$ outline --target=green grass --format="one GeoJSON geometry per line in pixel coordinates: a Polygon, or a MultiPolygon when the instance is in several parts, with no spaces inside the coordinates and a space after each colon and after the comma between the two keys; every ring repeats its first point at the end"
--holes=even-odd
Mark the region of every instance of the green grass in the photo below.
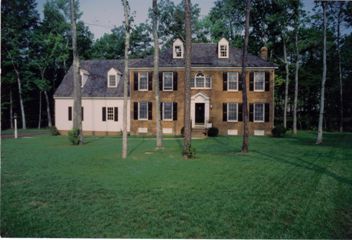
{"type": "Polygon", "coordinates": [[[301,132],[299,136],[280,139],[265,137],[250,137],[250,154],[244,155],[238,152],[242,139],[238,137],[223,137],[193,140],[193,145],[197,150],[197,158],[193,160],[183,160],[181,155],[182,139],[165,139],[165,150],[154,152],[154,140],[149,138],[129,138],[129,155],[127,160],[120,159],[121,141],[120,137],[87,138],[87,144],[78,147],[69,145],[67,137],[37,136],[30,138],[2,140],[1,223],[1,237],[56,237],[169,238],[352,238],[352,134],[325,134],[325,143],[320,146],[314,145],[315,133],[301,132]]]}

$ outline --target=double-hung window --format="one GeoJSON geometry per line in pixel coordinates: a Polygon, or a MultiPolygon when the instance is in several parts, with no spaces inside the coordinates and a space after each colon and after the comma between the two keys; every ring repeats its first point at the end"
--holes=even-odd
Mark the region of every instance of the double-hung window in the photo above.
{"type": "Polygon", "coordinates": [[[108,81],[108,87],[115,87],[117,86],[117,82],[116,75],[109,75],[108,79],[109,83],[108,81]]]}
{"type": "Polygon", "coordinates": [[[265,72],[254,72],[254,91],[265,91],[265,72]]]}
{"type": "Polygon", "coordinates": [[[195,77],[196,78],[191,79],[191,88],[206,89],[210,89],[211,87],[212,80],[210,76],[206,76],[202,73],[198,73],[195,77]]]}
{"type": "Polygon", "coordinates": [[[228,78],[227,85],[228,83],[227,90],[230,91],[238,91],[238,83],[239,85],[238,78],[238,73],[236,72],[228,72],[227,75],[228,73],[228,78]]]}
{"type": "Polygon", "coordinates": [[[264,122],[265,118],[265,104],[259,103],[255,104],[254,105],[254,110],[253,114],[254,116],[253,115],[254,122],[264,122]]]}
{"type": "Polygon", "coordinates": [[[172,91],[173,89],[173,72],[164,72],[163,75],[163,91],[172,91]]]}
{"type": "Polygon", "coordinates": [[[107,120],[114,120],[114,108],[112,107],[108,107],[107,110],[107,120]]]}
{"type": "Polygon", "coordinates": [[[225,58],[229,57],[227,56],[228,50],[227,49],[227,45],[221,45],[220,48],[220,56],[225,58]]]}
{"type": "Polygon", "coordinates": [[[148,120],[148,102],[139,102],[138,111],[138,119],[141,120],[148,120]]]}
{"type": "Polygon", "coordinates": [[[138,84],[138,90],[141,91],[148,91],[148,72],[141,72],[139,73],[138,84]]]}
{"type": "Polygon", "coordinates": [[[237,122],[238,120],[238,103],[228,103],[227,106],[227,121],[230,122],[237,122]]]}
{"type": "Polygon", "coordinates": [[[173,103],[171,102],[164,102],[163,105],[163,120],[173,120],[173,103]]]}

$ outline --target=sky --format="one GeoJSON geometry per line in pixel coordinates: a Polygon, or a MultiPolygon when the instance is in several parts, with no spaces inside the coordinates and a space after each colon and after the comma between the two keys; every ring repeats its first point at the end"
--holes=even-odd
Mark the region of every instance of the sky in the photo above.
{"type": "MultiPolygon", "coordinates": [[[[110,33],[112,28],[115,26],[120,26],[123,22],[123,9],[122,5],[121,0],[80,0],[80,9],[83,13],[81,20],[89,27],[91,32],[94,34],[94,38],[96,39],[100,37],[105,33],[110,33]]],[[[146,21],[149,7],[150,9],[152,5],[152,0],[129,0],[131,8],[131,12],[135,12],[135,23],[138,24],[146,21]]],[[[215,0],[192,0],[192,4],[198,4],[201,10],[201,17],[206,16],[214,4],[215,0]]],[[[311,10],[314,4],[312,0],[303,0],[306,10],[311,10]]],[[[43,9],[43,5],[48,0],[37,0],[38,5],[37,7],[40,14],[42,15],[43,9]]],[[[173,0],[174,3],[177,4],[183,0],[173,0]]]]}

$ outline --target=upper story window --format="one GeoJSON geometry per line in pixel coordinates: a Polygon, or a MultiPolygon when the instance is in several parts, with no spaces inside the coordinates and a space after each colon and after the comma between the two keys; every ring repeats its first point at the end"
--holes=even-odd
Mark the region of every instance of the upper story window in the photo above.
{"type": "Polygon", "coordinates": [[[173,91],[173,72],[163,72],[163,91],[173,91]]]}
{"type": "Polygon", "coordinates": [[[148,72],[142,72],[138,73],[138,90],[141,91],[148,91],[148,72]]]}
{"type": "Polygon", "coordinates": [[[230,91],[238,91],[239,88],[238,83],[239,85],[238,78],[238,72],[228,72],[227,75],[227,85],[228,83],[227,90],[230,91]]]}
{"type": "Polygon", "coordinates": [[[191,88],[203,88],[210,89],[212,84],[212,80],[210,76],[206,76],[202,73],[197,73],[193,79],[191,79],[191,88]]]}
{"type": "Polygon", "coordinates": [[[254,91],[265,91],[265,72],[254,72],[254,91]]]}
{"type": "Polygon", "coordinates": [[[229,42],[224,38],[223,38],[219,41],[218,46],[218,58],[228,58],[229,56],[229,42]]]}
{"type": "Polygon", "coordinates": [[[80,69],[80,75],[81,87],[83,88],[87,81],[89,75],[88,71],[84,70],[85,69],[80,69]]]}
{"type": "Polygon", "coordinates": [[[117,70],[113,68],[112,68],[108,71],[107,76],[107,84],[108,88],[116,88],[121,77],[121,73],[117,70]]]}
{"type": "Polygon", "coordinates": [[[184,46],[182,41],[178,38],[174,41],[173,46],[173,58],[183,58],[184,52],[184,46]]]}
{"type": "Polygon", "coordinates": [[[255,104],[254,105],[254,109],[253,116],[254,122],[264,122],[265,118],[265,104],[259,103],[255,104]]]}

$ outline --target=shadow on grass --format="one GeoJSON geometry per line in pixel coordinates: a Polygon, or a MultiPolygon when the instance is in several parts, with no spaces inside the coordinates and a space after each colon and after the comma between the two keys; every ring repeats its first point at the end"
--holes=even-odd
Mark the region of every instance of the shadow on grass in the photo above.
{"type": "Polygon", "coordinates": [[[140,140],[142,141],[140,141],[132,148],[128,151],[127,156],[128,156],[135,152],[140,146],[144,144],[145,140],[144,137],[140,140]]]}

